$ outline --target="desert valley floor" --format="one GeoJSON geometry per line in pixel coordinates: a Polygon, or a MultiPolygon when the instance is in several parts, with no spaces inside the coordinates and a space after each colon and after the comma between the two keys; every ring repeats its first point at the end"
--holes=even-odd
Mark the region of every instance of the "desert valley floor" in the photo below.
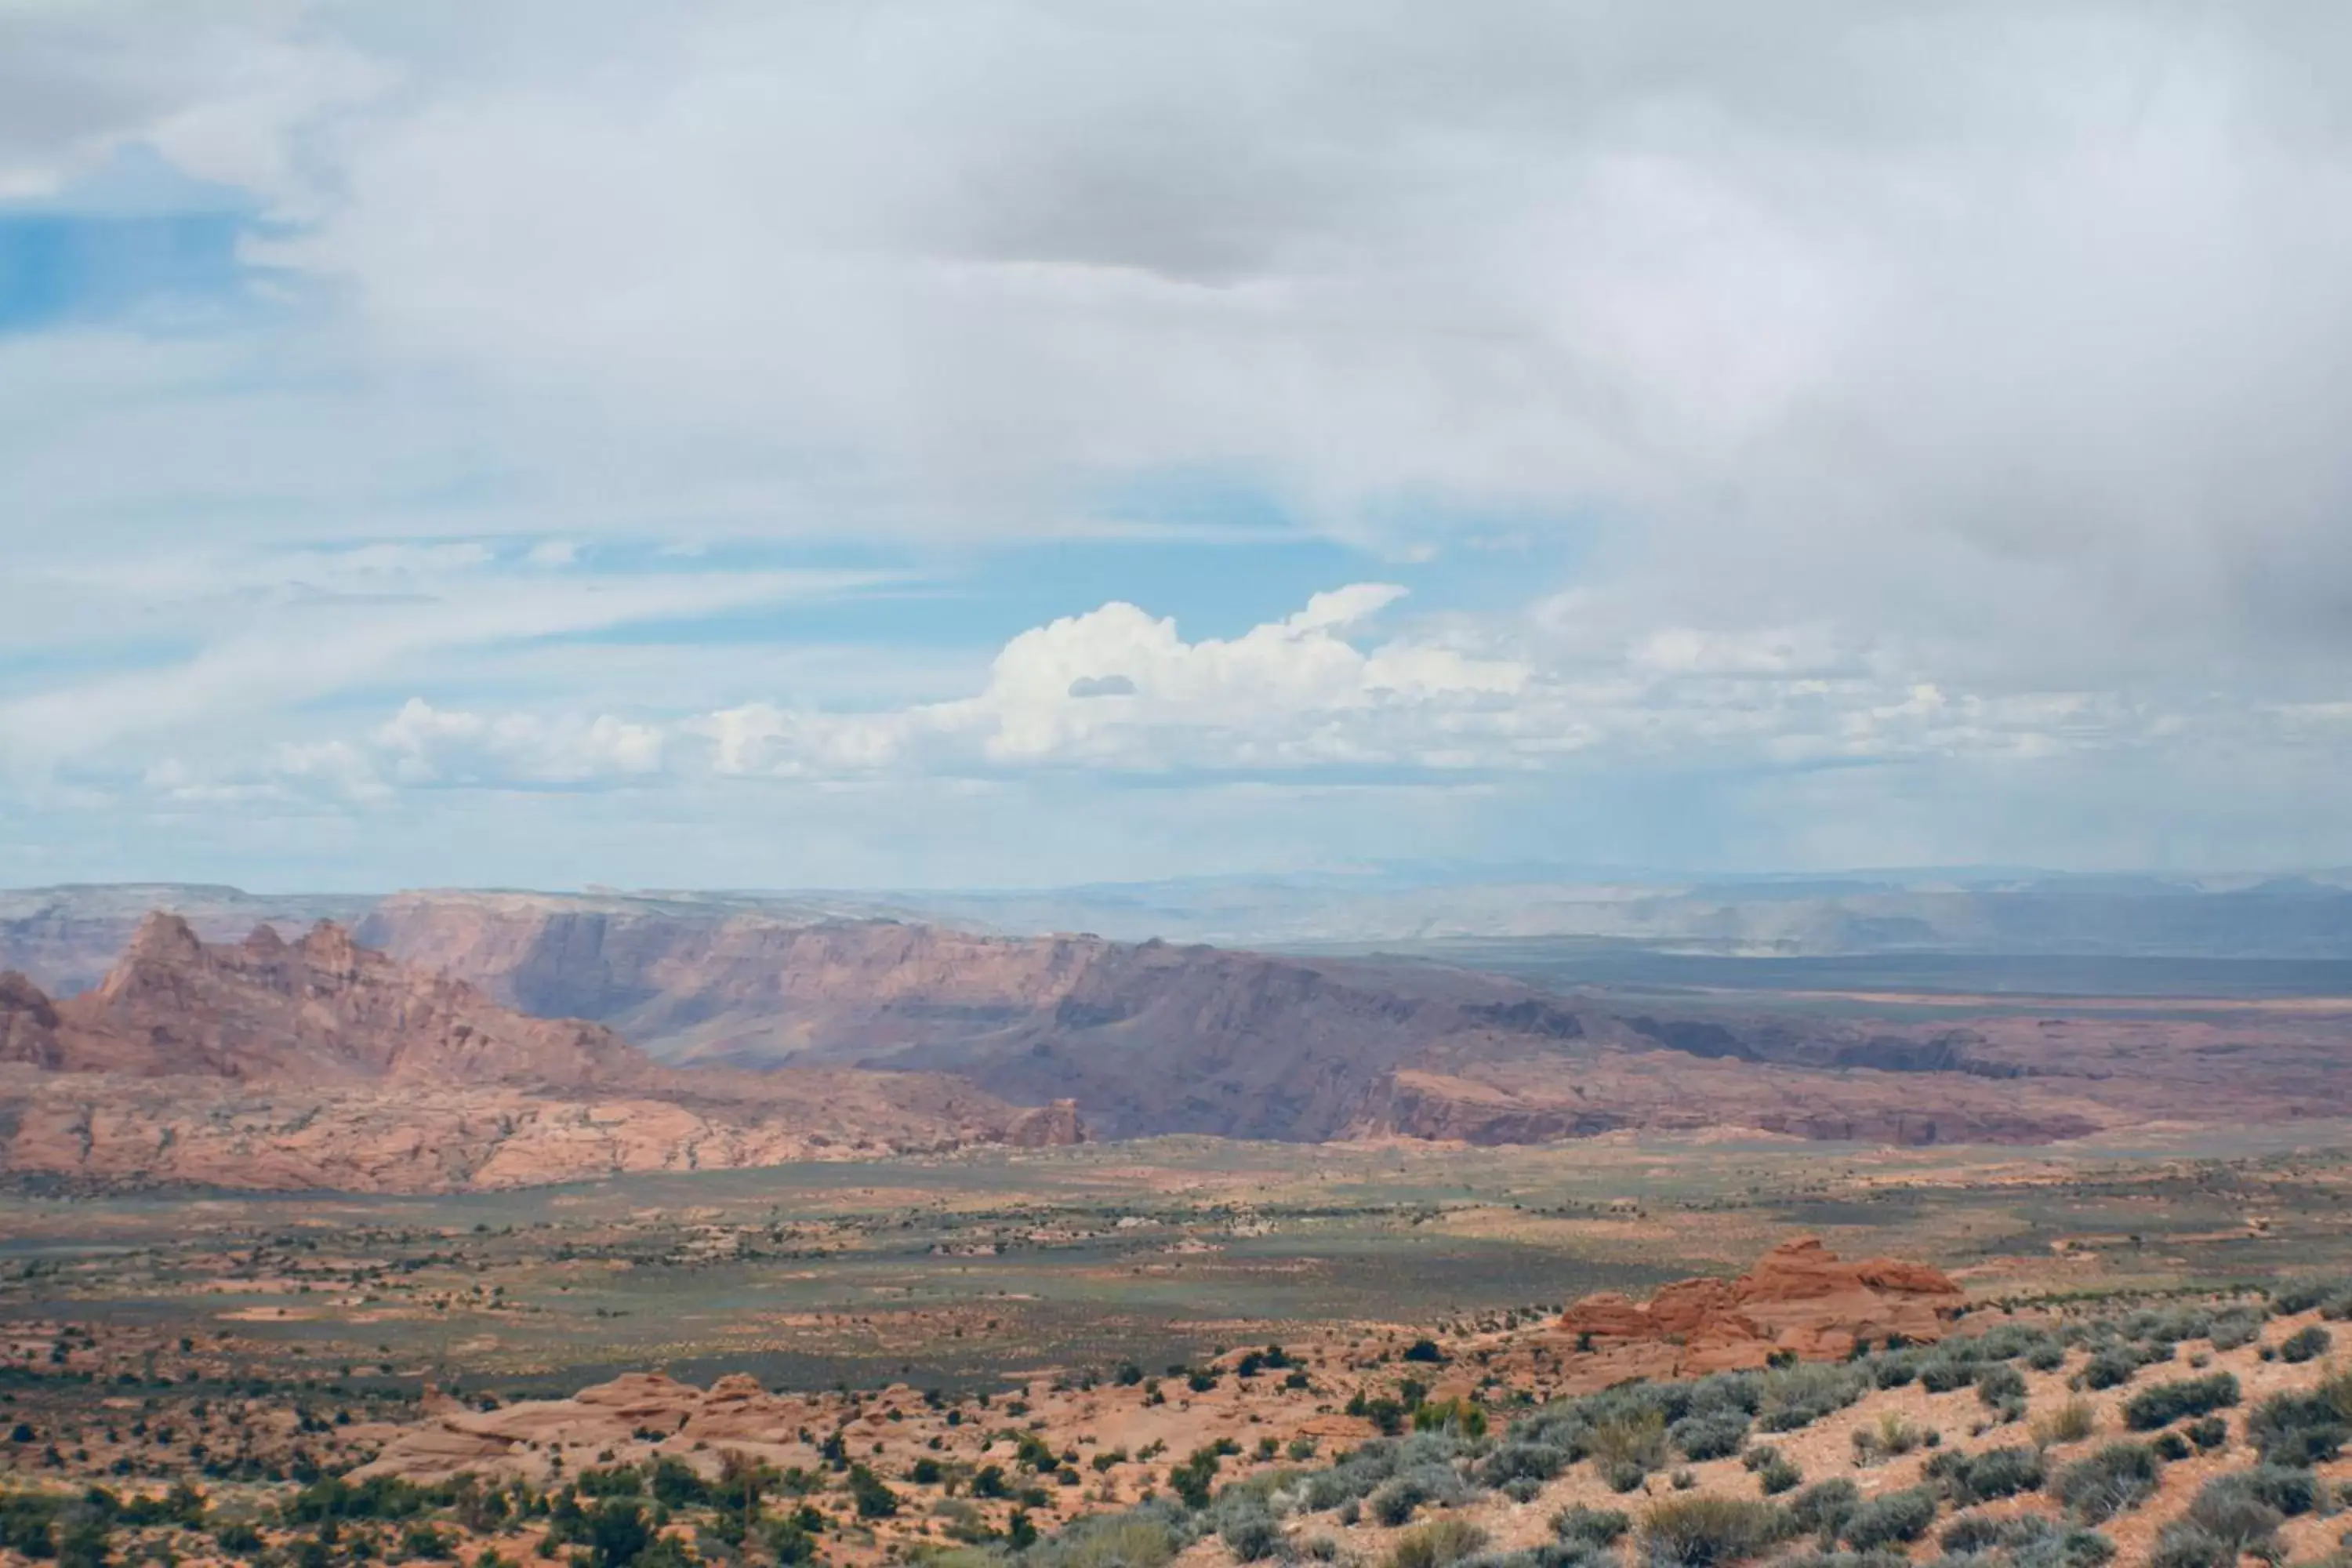
{"type": "Polygon", "coordinates": [[[1769,970],[1652,960],[1585,984],[1577,949],[1279,954],[1080,936],[1007,937],[877,916],[677,900],[420,894],[341,908],[168,913],[75,894],[1,926],[0,1097],[0,1563],[627,1564],[936,1562],[943,1568],[1213,1568],[1276,1558],[1376,1568],[1712,1568],[1720,1563],[2231,1568],[2242,1555],[2336,1563],[2348,1504],[2352,1307],[2352,1003],[2327,965],[2042,966],[2019,992],[2001,965],[1891,959],[1769,970]]]}

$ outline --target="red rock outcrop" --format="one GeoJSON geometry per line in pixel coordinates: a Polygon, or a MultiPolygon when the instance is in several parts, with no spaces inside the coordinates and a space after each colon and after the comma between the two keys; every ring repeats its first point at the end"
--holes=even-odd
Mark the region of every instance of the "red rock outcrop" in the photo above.
{"type": "Polygon", "coordinates": [[[1749,1272],[1734,1279],[1694,1279],[1662,1287],[1646,1304],[1612,1292],[1587,1297],[1565,1310],[1559,1330],[1612,1363],[1641,1368],[1626,1375],[1676,1375],[1763,1366],[1777,1352],[1814,1360],[1844,1358],[1861,1342],[1883,1344],[1892,1337],[1927,1342],[1943,1337],[1964,1295],[1940,1269],[1887,1258],[1843,1262],[1815,1237],[1786,1242],[1765,1255],[1749,1272]]]}
{"type": "Polygon", "coordinates": [[[12,971],[0,973],[0,1062],[23,1063],[45,1069],[62,1066],[64,1050],[58,1036],[59,1018],[53,1003],[23,973],[12,971]]]}
{"type": "MultiPolygon", "coordinates": [[[[768,1393],[756,1380],[741,1373],[720,1376],[708,1391],[656,1373],[631,1373],[565,1398],[516,1403],[490,1411],[469,1410],[449,1401],[428,1412],[426,1421],[400,1430],[373,1462],[352,1472],[357,1480],[381,1475],[416,1480],[442,1479],[467,1470],[488,1477],[544,1477],[562,1450],[633,1450],[676,1437],[692,1463],[715,1470],[720,1449],[737,1449],[773,1463],[814,1466],[818,1452],[803,1439],[817,1401],[768,1393]]],[[[911,1389],[886,1390],[883,1401],[919,1408],[920,1399],[911,1389]]]]}
{"type": "Polygon", "coordinates": [[[291,944],[261,924],[240,945],[206,945],[180,917],[157,911],[142,923],[123,955],[96,989],[57,1005],[60,1069],[125,1072],[142,1077],[193,1075],[275,1085],[320,1087],[372,1081],[438,1087],[492,1084],[582,1087],[644,1082],[655,1069],[644,1057],[614,1033],[593,1024],[529,1017],[497,1005],[468,984],[405,966],[359,944],[341,927],[322,921],[291,944]]]}
{"type": "Polygon", "coordinates": [[[177,1184],[274,1190],[425,1192],[516,1186],[637,1172],[740,1167],[1011,1142],[1032,1147],[1080,1141],[1085,1133],[1071,1106],[1015,1107],[946,1075],[814,1067],[761,1075],[664,1069],[601,1026],[519,1016],[464,984],[402,966],[325,922],[291,944],[263,926],[239,946],[206,945],[176,917],[153,915],[98,989],[54,1005],[21,976],[0,977],[0,1170],[110,1187],[177,1184]]]}

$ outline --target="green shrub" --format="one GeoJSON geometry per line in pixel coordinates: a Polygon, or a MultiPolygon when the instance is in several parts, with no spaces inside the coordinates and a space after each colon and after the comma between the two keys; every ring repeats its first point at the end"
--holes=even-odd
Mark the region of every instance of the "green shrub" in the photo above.
{"type": "Polygon", "coordinates": [[[1813,1363],[1767,1373],[1759,1384],[1756,1424],[1766,1432],[1796,1431],[1853,1404],[1872,1383],[1867,1375],[1853,1366],[1813,1363]]]}
{"type": "Polygon", "coordinates": [[[1999,1408],[2010,1403],[2024,1401],[2028,1391],[2024,1376],[2017,1368],[2004,1363],[1985,1366],[1978,1372],[1975,1381],[1979,1400],[1989,1408],[1999,1408]]]}
{"type": "Polygon", "coordinates": [[[1464,1500],[1465,1493],[1458,1477],[1448,1466],[1429,1463],[1396,1475],[1371,1493],[1365,1502],[1377,1522],[1392,1527],[1406,1522],[1422,1504],[1433,1502],[1449,1505],[1464,1500]]]}
{"type": "Polygon", "coordinates": [[[2287,1513],[2264,1499],[2242,1475],[2217,1477],[2200,1490],[2181,1521],[2229,1548],[2226,1563],[2233,1564],[2239,1556],[2273,1542],[2287,1513]]]}
{"type": "Polygon", "coordinates": [[[1625,1534],[1631,1524],[1629,1515],[1615,1510],[1597,1510],[1580,1504],[1559,1510],[1551,1517],[1550,1525],[1556,1537],[1567,1544],[1599,1548],[1612,1545],[1625,1534]]]}
{"type": "Polygon", "coordinates": [[[428,1524],[410,1524],[404,1531],[401,1541],[401,1552],[405,1558],[435,1561],[446,1561],[456,1556],[453,1538],[428,1524]]]}
{"type": "Polygon", "coordinates": [[[1918,1382],[1930,1394],[1948,1393],[1969,1385],[1975,1381],[1976,1365],[1948,1349],[1922,1361],[1918,1367],[1918,1382]]]}
{"type": "Polygon", "coordinates": [[[1476,1552],[1486,1542],[1486,1531],[1464,1520],[1450,1518],[1433,1521],[1403,1534],[1395,1542],[1387,1560],[1388,1568],[1446,1568],[1476,1552]]]}
{"type": "Polygon", "coordinates": [[[2257,1338],[2265,1314],[2255,1309],[2232,1308],[2216,1315],[2209,1338],[2216,1350],[2224,1351],[2243,1347],[2257,1338]]]}
{"type": "Polygon", "coordinates": [[[2273,1310],[2284,1315],[2293,1315],[2310,1310],[2347,1289],[2347,1282],[2341,1280],[2303,1279],[2282,1285],[2271,1293],[2273,1310]]]}
{"type": "Polygon", "coordinates": [[[1604,1474],[1626,1465],[1637,1466],[1643,1473],[1662,1467],[1667,1458],[1666,1422],[1662,1412],[1653,1408],[1612,1413],[1591,1423],[1585,1429],[1580,1447],[1604,1474]]]}
{"type": "Polygon", "coordinates": [[[2084,1388],[2096,1391],[2122,1385],[2135,1375],[2142,1363],[2136,1354],[2119,1347],[2112,1347],[2096,1352],[2086,1363],[2080,1376],[2084,1388]]]}
{"type": "Polygon", "coordinates": [[[1197,1510],[1207,1506],[1221,1458],[1213,1447],[1203,1446],[1194,1449],[1184,1461],[1171,1467],[1169,1474],[1170,1485],[1187,1507],[1197,1510]]]}
{"type": "Polygon", "coordinates": [[[2046,1479],[2042,1456],[2031,1447],[2010,1447],[1988,1450],[1971,1457],[1955,1452],[1935,1456],[1925,1474],[1940,1483],[1958,1506],[1965,1507],[2042,1488],[2046,1479]]]}
{"type": "Polygon", "coordinates": [[[2034,1435],[2037,1441],[2045,1445],[2078,1442],[2091,1436],[2096,1427],[2096,1413],[2090,1402],[2076,1397],[2066,1400],[2034,1424],[2034,1435]]]}
{"type": "Polygon", "coordinates": [[[249,1556],[263,1551],[265,1543],[257,1529],[249,1522],[235,1521],[219,1526],[213,1533],[214,1540],[222,1551],[234,1556],[249,1556]]]}
{"type": "Polygon", "coordinates": [[[1763,1496],[1769,1497],[1789,1491],[1801,1484],[1803,1478],[1801,1468],[1784,1457],[1775,1454],[1770,1461],[1755,1471],[1763,1496]]]}
{"type": "Polygon", "coordinates": [[[1840,1536],[1848,1544],[1861,1551],[1908,1542],[1920,1538],[1932,1524],[1938,1510],[1938,1499],[1929,1488],[1918,1487],[1885,1494],[1862,1503],[1845,1521],[1840,1536]]]}
{"type": "Polygon", "coordinates": [[[2000,1518],[1974,1512],[1959,1516],[1943,1531],[1939,1542],[1949,1556],[1962,1560],[2006,1553],[1994,1561],[2042,1568],[2098,1568],[2115,1556],[2116,1548],[2105,1537],[2082,1528],[2064,1528],[2038,1514],[2021,1514],[2000,1518]]]}
{"type": "Polygon", "coordinates": [[[2235,1406],[2241,1398],[2241,1386],[2233,1374],[2224,1372],[2196,1379],[2158,1384],[2140,1391],[2125,1403],[2123,1412],[2127,1427],[2136,1431],[2156,1430],[2185,1416],[2203,1416],[2217,1409],[2235,1406]]]}
{"type": "Polygon", "coordinates": [[[587,1513],[583,1522],[593,1568],[626,1568],[637,1563],[653,1540],[653,1531],[639,1500],[630,1498],[609,1498],[587,1513]]]}
{"type": "Polygon", "coordinates": [[[1480,1461],[1475,1473],[1483,1485],[1498,1486],[1521,1479],[1547,1481],[1558,1476],[1570,1460],[1570,1450],[1552,1444],[1507,1440],[1480,1461]]]}
{"type": "Polygon", "coordinates": [[[2332,1338],[2326,1330],[2314,1323],[2282,1340],[2278,1347],[2280,1359],[2292,1363],[2307,1363],[2326,1352],[2331,1346],[2332,1338]]]}
{"type": "Polygon", "coordinates": [[[900,1500],[898,1494],[867,1467],[862,1465],[852,1465],[848,1476],[848,1483],[858,1518],[876,1519],[893,1517],[898,1511],[900,1500]]]}
{"type": "Polygon", "coordinates": [[[1862,1502],[1858,1486],[1849,1479],[1838,1478],[1815,1484],[1798,1493],[1787,1503],[1790,1518],[1797,1530],[1820,1536],[1825,1542],[1833,1542],[1862,1502]]]}
{"type": "Polygon", "coordinates": [[[1220,1526],[1219,1536],[1239,1563],[1253,1563],[1274,1554],[1282,1539],[1282,1531],[1262,1503],[1256,1510],[1239,1512],[1220,1526]]]}
{"type": "Polygon", "coordinates": [[[2164,1526],[2147,1560],[2148,1568],[2236,1568],[2241,1554],[2237,1547],[2190,1522],[2178,1521],[2164,1526]]]}
{"type": "Polygon", "coordinates": [[[2228,1425],[2224,1418],[2217,1415],[2204,1417],[2190,1423],[2183,1430],[2188,1438],[2200,1450],[2210,1451],[2223,1447],[2228,1443],[2228,1425]]]}
{"type": "Polygon", "coordinates": [[[1704,1461],[1729,1457],[1738,1453],[1746,1440],[1750,1423],[1746,1412],[1731,1409],[1691,1415],[1673,1424],[1666,1432],[1669,1441],[1692,1461],[1704,1461]]]}
{"type": "Polygon", "coordinates": [[[1679,1568],[1714,1568],[1755,1558],[1786,1537],[1790,1525],[1786,1510],[1766,1501],[1708,1494],[1692,1494],[1669,1498],[1654,1505],[1642,1521],[1640,1540],[1650,1563],[1679,1568]]]}
{"type": "Polygon", "coordinates": [[[1123,1513],[1081,1517],[1025,1553],[1025,1568],[1160,1568],[1187,1542],[1177,1516],[1164,1503],[1149,1503],[1123,1513]]]}
{"type": "Polygon", "coordinates": [[[2147,1446],[2116,1442],[2056,1473],[2050,1483],[2051,1491],[2084,1522],[2095,1524],[2137,1506],[2153,1494],[2158,1483],[2158,1461],[2147,1446]]]}
{"type": "Polygon", "coordinates": [[[2267,1398],[2252,1411],[2246,1423],[2246,1435],[2264,1463],[2307,1466],[2333,1459],[2352,1433],[2334,1379],[2317,1390],[2306,1393],[2283,1393],[2267,1398]]]}

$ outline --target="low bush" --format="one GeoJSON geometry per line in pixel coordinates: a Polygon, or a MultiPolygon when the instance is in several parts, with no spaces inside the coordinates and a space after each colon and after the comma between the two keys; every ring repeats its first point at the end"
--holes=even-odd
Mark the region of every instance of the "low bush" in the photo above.
{"type": "Polygon", "coordinates": [[[2272,1306],[2280,1314],[2293,1315],[2310,1310],[2352,1288],[2347,1281],[2313,1279],[2293,1281],[2281,1286],[2272,1293],[2272,1306]]]}
{"type": "Polygon", "coordinates": [[[1581,1436],[1580,1447],[1604,1474],[1627,1465],[1637,1466],[1643,1473],[1660,1468],[1667,1459],[1667,1425],[1663,1413],[1654,1408],[1614,1412],[1589,1424],[1581,1436]]]}
{"type": "Polygon", "coordinates": [[[1239,1563],[1251,1563],[1274,1555],[1282,1540],[1281,1530],[1270,1514],[1261,1511],[1241,1513],[1225,1521],[1220,1528],[1219,1536],[1239,1563]]]}
{"type": "Polygon", "coordinates": [[[1377,1522],[1391,1527],[1406,1523],[1423,1503],[1455,1504],[1465,1500],[1465,1488],[1451,1468],[1437,1465],[1423,1465],[1398,1474],[1373,1490],[1366,1500],[1366,1507],[1377,1522]]]}
{"type": "Polygon", "coordinates": [[[2280,1359],[2290,1363],[2301,1363],[2309,1362],[2326,1352],[2332,1344],[2332,1337],[2326,1330],[2314,1323],[2299,1331],[2279,1342],[2278,1351],[2280,1359]]]}
{"type": "Polygon", "coordinates": [[[1838,1477],[1805,1489],[1789,1500],[1788,1507],[1790,1519],[1799,1531],[1818,1535],[1825,1545],[1834,1542],[1863,1500],[1858,1488],[1853,1480],[1838,1477]]]}
{"type": "Polygon", "coordinates": [[[2207,1483],[2206,1490],[2241,1491],[2292,1518],[2321,1509],[2326,1500],[2326,1485],[2306,1469],[2290,1467],[2258,1465],[2247,1470],[2219,1477],[2207,1483]]]}
{"type": "Polygon", "coordinates": [[[1667,1439],[1689,1459],[1696,1462],[1729,1457],[1738,1453],[1746,1441],[1750,1424],[1748,1414],[1733,1409],[1690,1415],[1673,1424],[1667,1430],[1667,1439]]]}
{"type": "Polygon", "coordinates": [[[1874,1357],[1868,1364],[1873,1382],[1877,1388],[1887,1389],[1906,1385],[1917,1378],[1920,1357],[1915,1352],[1907,1351],[1892,1351],[1874,1357]]]}
{"type": "Polygon", "coordinates": [[[2163,1427],[2183,1417],[2204,1416],[2216,1410],[2237,1405],[2241,1396],[2240,1384],[2233,1374],[2224,1372],[2200,1378],[2158,1384],[2141,1390],[2124,1404],[2123,1410],[2126,1425],[2134,1431],[2149,1431],[2163,1427]]]}
{"type": "Polygon", "coordinates": [[[2226,1563],[2234,1564],[2240,1555],[2272,1542],[2287,1515],[2261,1497],[2237,1475],[2215,1478],[2201,1489],[2179,1524],[2189,1527],[2227,1548],[2226,1563]]]}
{"type": "Polygon", "coordinates": [[[2080,1377],[2084,1388],[2095,1391],[2119,1386],[2131,1380],[2143,1363],[2137,1354],[2120,1347],[2111,1347],[2095,1352],[2085,1364],[2080,1377]]]}
{"type": "Polygon", "coordinates": [[[1404,1533],[1394,1543],[1387,1560],[1388,1568],[1445,1568],[1472,1555],[1486,1544],[1486,1532],[1465,1520],[1443,1519],[1431,1521],[1404,1533]]]}
{"type": "Polygon", "coordinates": [[[1519,1478],[1545,1481],[1557,1477],[1572,1459],[1569,1449],[1553,1444],[1515,1441],[1501,1444],[1478,1463],[1475,1473],[1481,1484],[1496,1487],[1519,1478]]]}
{"type": "Polygon", "coordinates": [[[2042,1515],[2024,1514],[2000,1518],[1976,1512],[1957,1517],[1938,1539],[1948,1557],[1965,1561],[2005,1554],[1994,1561],[2015,1564],[2020,1568],[2098,1568],[2116,1555],[2116,1546],[2105,1537],[2086,1529],[2063,1527],[2042,1515]]]}
{"type": "Polygon", "coordinates": [[[1769,1497],[1791,1490],[1803,1481],[1802,1470],[1793,1462],[1776,1453],[1769,1462],[1755,1471],[1763,1496],[1769,1497]]]}
{"type": "Polygon", "coordinates": [[[2236,1568],[2241,1553],[2237,1546],[2208,1532],[2192,1522],[2178,1521],[2164,1525],[2147,1559],[2148,1568],[2236,1568]]]}
{"type": "Polygon", "coordinates": [[[1871,1384],[1871,1380],[1854,1366],[1811,1363],[1766,1373],[1759,1386],[1756,1425],[1764,1431],[1779,1433],[1798,1430],[1855,1402],[1871,1384]]]}
{"type": "Polygon", "coordinates": [[[1605,1548],[1623,1537],[1631,1526],[1630,1517],[1622,1511],[1612,1510],[1596,1510],[1584,1505],[1576,1505],[1556,1512],[1549,1522],[1557,1539],[1571,1545],[1605,1548]]]}
{"type": "Polygon", "coordinates": [[[1927,1434],[1896,1412],[1884,1411],[1875,1426],[1857,1426],[1851,1436],[1857,1464],[1867,1464],[1882,1458],[1897,1457],[1908,1453],[1927,1441],[1927,1434]]]}
{"type": "Polygon", "coordinates": [[[1968,1386],[1974,1382],[1978,1369],[1974,1363],[1961,1358],[1946,1350],[1923,1361],[1918,1366],[1918,1382],[1930,1394],[1948,1393],[1968,1386]]]}
{"type": "Polygon", "coordinates": [[[2082,1441],[2094,1434],[2097,1422],[2095,1408],[2090,1402],[2078,1397],[2068,1399],[2035,1423],[2033,1433],[2036,1441],[2044,1445],[2064,1444],[2082,1441]]]}
{"type": "Polygon", "coordinates": [[[2049,1490],[2084,1522],[2096,1524],[2137,1506],[2156,1491],[2159,1468],[2156,1455],[2145,1445],[2129,1443],[2108,1444],[2092,1455],[2057,1472],[2049,1484],[2049,1490]]]}
{"type": "Polygon", "coordinates": [[[1650,1563],[1663,1568],[1716,1568],[1756,1557],[1785,1538],[1790,1524],[1785,1510],[1767,1501],[1702,1493],[1671,1498],[1654,1505],[1641,1523],[1640,1542],[1650,1563]]]}
{"type": "Polygon", "coordinates": [[[2266,1315],[2253,1309],[2234,1308],[2216,1315],[2209,1338],[2217,1352],[2237,1349],[2255,1341],[2266,1315]]]}
{"type": "Polygon", "coordinates": [[[2275,1394],[2255,1407],[2246,1421],[2246,1435],[2264,1463],[2307,1466],[2333,1459],[2347,1441],[2352,1439],[2352,1421],[2347,1421],[2347,1405],[2352,1403],[2352,1384],[2342,1379],[2331,1379],[2312,1392],[2275,1394]]]}
{"type": "Polygon", "coordinates": [[[1953,1453],[1937,1456],[1926,1468],[1927,1477],[1941,1485],[1956,1505],[1964,1507],[2040,1489],[2046,1479],[2042,1457],[2037,1449],[2021,1446],[1991,1449],[1973,1456],[1953,1453]]]}
{"type": "Polygon", "coordinates": [[[1124,1513],[1082,1517],[1024,1552],[1024,1568],[1160,1568],[1193,1539],[1181,1511],[1161,1503],[1148,1503],[1124,1513]]]}
{"type": "Polygon", "coordinates": [[[1988,1407],[1998,1409],[2013,1402],[2021,1403],[2027,1396],[2027,1384],[2023,1374],[2016,1367],[2004,1363],[1999,1363],[1980,1368],[1975,1379],[1979,1400],[1988,1407]]]}
{"type": "Polygon", "coordinates": [[[1883,1495],[1862,1503],[1844,1522],[1840,1538],[1858,1551],[1905,1543],[1919,1539],[1932,1524],[1938,1510],[1938,1500],[1934,1491],[1921,1486],[1883,1495]]]}

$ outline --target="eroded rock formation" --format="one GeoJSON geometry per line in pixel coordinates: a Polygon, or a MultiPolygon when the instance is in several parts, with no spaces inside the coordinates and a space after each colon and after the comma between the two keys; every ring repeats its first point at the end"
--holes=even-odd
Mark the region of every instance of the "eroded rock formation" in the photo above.
{"type": "Polygon", "coordinates": [[[1077,1142],[1084,1134],[1072,1106],[1013,1107],[953,1077],[821,1067],[761,1075],[664,1069],[601,1025],[522,1016],[462,982],[402,966],[325,922],[291,943],[265,925],[236,946],[205,944],[176,916],[152,915],[99,987],[56,1004],[18,975],[0,976],[0,1170],[111,1187],[165,1183],[251,1188],[423,1192],[522,1185],[635,1172],[737,1167],[1011,1141],[1028,1147],[1077,1142]]]}
{"type": "Polygon", "coordinates": [[[1766,1254],[1749,1272],[1732,1279],[1698,1278],[1664,1286],[1645,1303],[1612,1292],[1587,1297],[1566,1309],[1559,1331],[1611,1363],[1611,1375],[1681,1375],[1765,1366],[1776,1353],[1814,1360],[1844,1358],[1861,1342],[1883,1346],[1892,1338],[1927,1342],[1943,1337],[1964,1297],[1956,1282],[1931,1266],[1887,1258],[1842,1261],[1816,1237],[1787,1241],[1766,1254]]]}

